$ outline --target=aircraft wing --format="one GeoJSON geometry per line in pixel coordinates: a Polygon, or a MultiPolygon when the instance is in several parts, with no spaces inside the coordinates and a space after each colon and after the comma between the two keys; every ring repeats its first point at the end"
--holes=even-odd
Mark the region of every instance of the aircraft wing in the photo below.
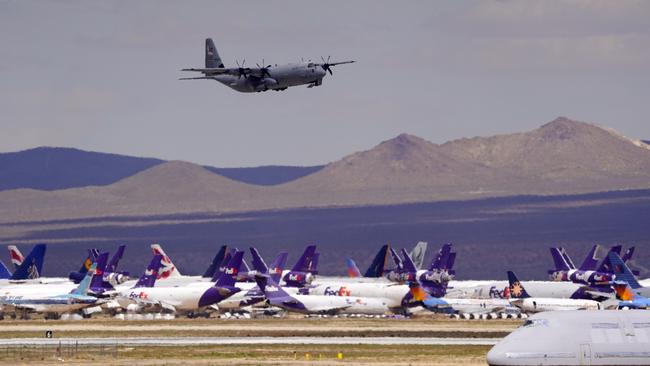
{"type": "Polygon", "coordinates": [[[351,306],[315,306],[317,307],[309,308],[309,311],[321,313],[326,313],[337,312],[348,308],[351,306]]]}
{"type": "Polygon", "coordinates": [[[221,75],[223,74],[238,75],[238,69],[228,68],[185,68],[180,71],[198,72],[202,73],[206,75],[221,75]]]}

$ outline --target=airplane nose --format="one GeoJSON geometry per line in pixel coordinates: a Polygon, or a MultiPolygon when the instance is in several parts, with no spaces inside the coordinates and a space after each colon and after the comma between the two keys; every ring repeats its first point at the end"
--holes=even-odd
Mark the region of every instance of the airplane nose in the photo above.
{"type": "Polygon", "coordinates": [[[505,352],[504,353],[503,348],[502,346],[501,348],[499,344],[497,344],[488,352],[487,357],[487,361],[488,365],[492,366],[503,365],[507,365],[507,358],[505,352]]]}

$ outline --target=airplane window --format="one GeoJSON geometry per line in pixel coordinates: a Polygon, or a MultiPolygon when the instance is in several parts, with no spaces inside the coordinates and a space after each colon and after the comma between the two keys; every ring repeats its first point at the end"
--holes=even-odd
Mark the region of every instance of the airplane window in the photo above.
{"type": "Polygon", "coordinates": [[[314,65],[313,63],[309,63],[308,66],[309,67],[311,68],[315,66],[314,65]]]}

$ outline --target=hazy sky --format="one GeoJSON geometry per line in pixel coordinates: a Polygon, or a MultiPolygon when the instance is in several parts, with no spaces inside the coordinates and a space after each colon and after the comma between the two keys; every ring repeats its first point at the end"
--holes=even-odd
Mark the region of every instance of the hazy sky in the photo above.
{"type": "Polygon", "coordinates": [[[75,147],[89,150],[184,160],[218,166],[250,166],[270,164],[310,165],[330,162],[406,131],[435,142],[464,137],[530,130],[560,115],[610,126],[631,137],[650,139],[650,1],[226,1],[0,1],[0,151],[13,151],[42,145],[75,147]],[[264,58],[269,63],[283,63],[329,55],[335,60],[352,59],[358,63],[340,66],[317,88],[296,87],[280,92],[241,94],[213,81],[179,81],[181,67],[203,67],[203,42],[207,36],[213,37],[227,66],[244,57],[250,66],[264,58]]]}

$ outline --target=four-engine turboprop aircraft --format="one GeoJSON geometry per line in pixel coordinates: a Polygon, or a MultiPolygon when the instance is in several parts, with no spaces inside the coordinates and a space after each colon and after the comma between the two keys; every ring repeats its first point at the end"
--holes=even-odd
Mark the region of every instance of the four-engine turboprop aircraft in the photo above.
{"type": "Polygon", "coordinates": [[[189,80],[204,79],[217,81],[239,92],[258,92],[270,90],[284,90],[292,86],[306,85],[310,88],[316,86],[320,86],[327,73],[333,74],[331,67],[338,65],[352,63],[356,61],[330,62],[330,57],[326,59],[322,58],[322,63],[308,61],[292,64],[276,65],[266,65],[264,61],[256,67],[245,67],[245,59],[240,65],[237,61],[237,67],[226,67],[219,55],[212,39],[205,39],[205,68],[186,68],[181,71],[199,72],[204,75],[200,77],[181,78],[180,80],[189,80]]]}

